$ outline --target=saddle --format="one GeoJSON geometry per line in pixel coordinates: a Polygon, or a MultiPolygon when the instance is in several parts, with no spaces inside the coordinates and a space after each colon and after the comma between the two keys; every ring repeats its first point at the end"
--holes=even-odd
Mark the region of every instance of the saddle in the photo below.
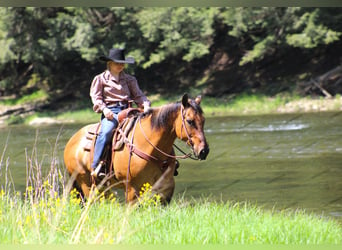
{"type": "MultiPolygon", "coordinates": [[[[119,124],[117,128],[112,131],[112,139],[114,135],[113,143],[110,143],[105,146],[104,151],[100,159],[105,163],[105,173],[108,173],[110,171],[109,166],[111,165],[111,161],[112,151],[115,151],[121,149],[124,143],[124,137],[121,133],[118,133],[119,130],[123,131],[124,135],[127,136],[134,124],[138,115],[143,112],[141,109],[135,108],[130,108],[123,110],[118,114],[118,118],[119,124]]],[[[100,122],[93,124],[89,127],[85,136],[85,142],[83,146],[83,150],[90,152],[90,160],[92,160],[93,153],[96,140],[100,130],[101,124],[100,122]]]]}

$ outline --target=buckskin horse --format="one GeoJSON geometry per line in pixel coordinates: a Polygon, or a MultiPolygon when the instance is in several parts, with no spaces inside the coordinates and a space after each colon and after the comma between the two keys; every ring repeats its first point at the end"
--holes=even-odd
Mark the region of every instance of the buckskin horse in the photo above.
{"type": "MultiPolygon", "coordinates": [[[[209,147],[206,140],[204,132],[204,124],[205,120],[202,109],[200,106],[201,98],[190,99],[186,93],[180,102],[168,104],[155,108],[151,108],[148,112],[139,114],[132,129],[130,131],[124,141],[124,146],[117,150],[112,150],[111,163],[111,167],[113,167],[113,174],[108,181],[113,185],[125,189],[126,202],[130,203],[134,203],[139,196],[139,192],[144,183],[149,183],[152,187],[152,191],[159,194],[162,202],[165,203],[170,202],[173,195],[175,185],[174,176],[176,168],[177,157],[181,158],[183,156],[175,156],[173,147],[174,141],[178,138],[185,142],[190,146],[195,157],[190,157],[197,160],[205,160],[209,152],[209,147]]],[[[69,174],[75,177],[74,185],[80,192],[83,196],[88,197],[93,184],[97,185],[100,181],[94,181],[90,175],[91,153],[83,149],[82,144],[90,125],[82,128],[72,136],[66,145],[64,152],[64,161],[69,174]]]]}

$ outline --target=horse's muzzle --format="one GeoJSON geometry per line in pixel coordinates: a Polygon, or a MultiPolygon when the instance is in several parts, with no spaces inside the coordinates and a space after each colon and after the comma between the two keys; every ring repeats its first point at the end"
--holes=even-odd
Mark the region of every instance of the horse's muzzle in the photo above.
{"type": "Polygon", "coordinates": [[[198,156],[199,160],[205,160],[207,156],[209,153],[209,147],[207,145],[199,152],[198,156]]]}

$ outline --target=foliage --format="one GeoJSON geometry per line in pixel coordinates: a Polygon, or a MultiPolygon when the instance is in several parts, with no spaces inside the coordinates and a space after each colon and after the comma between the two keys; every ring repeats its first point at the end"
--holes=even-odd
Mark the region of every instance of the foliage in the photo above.
{"type": "Polygon", "coordinates": [[[289,46],[299,47],[304,49],[313,48],[335,42],[340,39],[342,32],[341,27],[333,26],[333,30],[326,25],[328,20],[332,26],[331,20],[336,24],[341,21],[341,14],[334,15],[335,10],[328,8],[317,9],[295,7],[285,8],[269,7],[271,8],[237,8],[229,9],[221,13],[224,22],[231,27],[229,34],[237,38],[241,42],[251,39],[252,43],[242,44],[248,52],[241,58],[240,65],[241,65],[261,59],[268,55],[272,55],[276,51],[283,49],[289,46]],[[335,17],[333,19],[328,18],[329,13],[335,17]]]}
{"type": "Polygon", "coordinates": [[[313,48],[321,44],[327,44],[332,43],[340,39],[342,33],[332,30],[325,26],[321,24],[317,24],[317,20],[319,19],[319,12],[317,8],[316,10],[311,13],[307,12],[302,15],[294,25],[295,29],[302,32],[287,35],[286,40],[288,44],[294,46],[294,47],[313,48]]]}
{"type": "Polygon", "coordinates": [[[304,8],[300,7],[282,8],[269,7],[265,8],[197,8],[193,7],[165,8],[83,8],[79,7],[51,8],[2,8],[0,10],[0,89],[4,95],[16,94],[18,96],[26,95],[39,89],[46,91],[52,100],[69,96],[75,98],[88,96],[90,80],[106,66],[97,62],[98,55],[106,54],[111,47],[124,47],[130,55],[135,57],[137,65],[126,69],[132,73],[136,73],[143,89],[150,87],[150,92],[155,93],[171,84],[193,86],[193,81],[200,81],[204,71],[210,69],[208,64],[218,50],[234,50],[236,54],[236,61],[240,67],[249,64],[255,65],[265,58],[270,57],[280,52],[285,53],[292,48],[298,48],[302,51],[324,48],[329,45],[340,42],[342,31],[341,24],[342,16],[339,8],[304,8]]]}
{"type": "Polygon", "coordinates": [[[171,56],[181,55],[182,59],[188,62],[201,57],[209,53],[209,49],[213,42],[214,29],[213,28],[213,23],[218,12],[218,9],[214,8],[158,8],[154,9],[144,9],[137,14],[138,22],[143,36],[148,42],[154,45],[148,53],[149,57],[143,65],[144,69],[155,63],[159,63],[165,60],[171,56]]]}

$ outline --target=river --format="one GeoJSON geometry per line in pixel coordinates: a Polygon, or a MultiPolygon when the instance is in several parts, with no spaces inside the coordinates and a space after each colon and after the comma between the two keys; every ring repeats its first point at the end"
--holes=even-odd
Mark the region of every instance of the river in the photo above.
{"type": "MultiPolygon", "coordinates": [[[[342,223],[342,112],[327,113],[247,116],[234,116],[207,118],[205,126],[205,131],[210,147],[210,153],[206,161],[180,160],[181,165],[176,180],[175,197],[182,197],[207,198],[222,201],[242,202],[246,201],[268,209],[300,209],[320,215],[334,218],[342,223]]],[[[29,160],[36,160],[39,165],[46,169],[50,168],[52,158],[56,159],[56,164],[63,166],[63,150],[66,142],[83,124],[65,124],[59,125],[34,127],[26,126],[12,126],[1,129],[0,140],[0,154],[2,155],[0,180],[4,183],[4,172],[7,166],[14,182],[15,188],[22,191],[26,186],[26,171],[29,160]]],[[[177,141],[177,145],[181,145],[185,149],[184,143],[177,141]]]]}

